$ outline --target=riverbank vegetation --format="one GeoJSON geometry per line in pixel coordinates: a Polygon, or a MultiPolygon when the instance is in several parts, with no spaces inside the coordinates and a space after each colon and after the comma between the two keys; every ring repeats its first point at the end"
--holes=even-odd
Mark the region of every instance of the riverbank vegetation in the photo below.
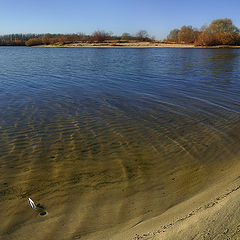
{"type": "Polygon", "coordinates": [[[234,25],[231,19],[226,18],[224,19],[217,19],[211,22],[208,26],[204,26],[198,29],[190,25],[188,26],[184,25],[179,29],[175,29],[171,30],[166,39],[162,41],[156,41],[154,37],[150,36],[146,30],[140,30],[135,34],[131,34],[126,32],[119,36],[114,35],[110,32],[102,31],[96,31],[89,35],[83,33],[69,34],[49,34],[51,33],[43,34],[9,34],[0,36],[0,46],[26,46],[49,45],[61,46],[67,44],[81,43],[86,44],[100,43],[112,46],[122,43],[153,42],[151,43],[186,44],[193,44],[196,46],[208,46],[227,45],[229,46],[240,45],[240,29],[234,25]]]}
{"type": "Polygon", "coordinates": [[[224,19],[218,19],[211,22],[208,26],[204,26],[199,30],[190,26],[183,26],[179,29],[173,29],[167,37],[166,42],[171,43],[191,43],[197,46],[205,46],[228,45],[240,45],[240,30],[233,23],[231,19],[226,18],[224,19]]]}
{"type": "Polygon", "coordinates": [[[12,46],[17,45],[15,46],[23,45],[29,46],[44,45],[61,45],[75,43],[110,43],[115,44],[119,42],[150,42],[154,41],[154,37],[151,37],[146,30],[139,30],[134,36],[129,33],[124,33],[120,36],[114,36],[111,32],[101,31],[94,31],[91,35],[87,35],[83,33],[71,34],[49,34],[51,33],[43,34],[12,34],[0,36],[0,46],[12,46]]]}

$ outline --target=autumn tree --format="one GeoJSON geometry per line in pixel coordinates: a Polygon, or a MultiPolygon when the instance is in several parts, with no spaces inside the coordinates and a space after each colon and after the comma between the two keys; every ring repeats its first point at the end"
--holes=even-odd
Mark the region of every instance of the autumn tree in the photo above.
{"type": "Polygon", "coordinates": [[[196,41],[198,31],[191,26],[184,26],[186,25],[182,26],[178,33],[178,41],[184,43],[194,43],[195,39],[196,41]]]}
{"type": "Polygon", "coordinates": [[[206,29],[202,31],[201,31],[198,36],[194,43],[195,45],[200,46],[213,46],[218,44],[217,41],[217,40],[214,34],[209,33],[207,29],[206,29]]]}
{"type": "Polygon", "coordinates": [[[49,34],[44,34],[42,37],[42,43],[46,45],[50,44],[50,42],[51,34],[47,33],[49,34]]]}
{"type": "Polygon", "coordinates": [[[233,24],[231,19],[226,18],[224,19],[217,19],[211,22],[209,26],[204,29],[199,35],[195,42],[196,45],[208,46],[221,45],[235,45],[240,44],[240,42],[239,29],[233,24]]]}
{"type": "Polygon", "coordinates": [[[211,23],[208,28],[208,31],[212,33],[233,33],[237,34],[239,33],[239,29],[234,25],[233,24],[232,20],[228,18],[223,18],[225,19],[217,19],[211,22],[211,23]]]}
{"type": "Polygon", "coordinates": [[[26,46],[30,46],[41,45],[42,43],[42,39],[40,38],[31,38],[33,39],[29,39],[29,40],[25,42],[26,46]]]}
{"type": "Polygon", "coordinates": [[[171,30],[167,37],[167,39],[168,41],[177,43],[178,41],[178,34],[180,30],[178,29],[175,29],[171,30]]]}

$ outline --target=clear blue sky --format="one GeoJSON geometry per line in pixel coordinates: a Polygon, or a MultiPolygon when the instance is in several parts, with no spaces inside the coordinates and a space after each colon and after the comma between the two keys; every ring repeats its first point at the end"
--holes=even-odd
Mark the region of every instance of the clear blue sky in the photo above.
{"type": "Polygon", "coordinates": [[[96,30],[102,30],[111,31],[115,34],[120,34],[123,32],[135,33],[141,29],[146,29],[150,34],[155,36],[157,39],[166,37],[170,30],[174,28],[179,28],[183,25],[191,25],[195,27],[200,27],[204,24],[208,24],[214,19],[227,17],[232,19],[235,25],[240,26],[240,16],[239,12],[240,6],[240,0],[150,0],[63,0],[0,0],[0,34],[17,33],[70,33],[83,32],[89,34],[96,30]]]}

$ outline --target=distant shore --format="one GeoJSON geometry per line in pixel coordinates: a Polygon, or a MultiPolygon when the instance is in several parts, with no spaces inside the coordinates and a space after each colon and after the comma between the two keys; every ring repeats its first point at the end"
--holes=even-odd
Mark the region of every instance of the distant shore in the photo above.
{"type": "Polygon", "coordinates": [[[61,44],[47,45],[38,45],[33,47],[51,47],[70,48],[240,48],[240,46],[218,45],[220,46],[196,46],[193,44],[180,44],[172,43],[174,44],[168,43],[161,43],[143,42],[137,42],[133,43],[85,43],[77,43],[65,44],[59,45],[61,44]]]}

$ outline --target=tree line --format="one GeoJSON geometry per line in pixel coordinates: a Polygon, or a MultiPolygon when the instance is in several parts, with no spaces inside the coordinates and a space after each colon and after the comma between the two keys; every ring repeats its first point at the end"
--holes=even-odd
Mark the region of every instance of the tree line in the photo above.
{"type": "Polygon", "coordinates": [[[204,26],[200,29],[194,28],[191,26],[183,26],[179,29],[172,29],[167,37],[166,42],[171,43],[191,43],[197,46],[205,46],[228,45],[240,45],[240,30],[233,24],[232,20],[228,18],[218,19],[212,21],[208,26],[204,26]]]}
{"type": "Polygon", "coordinates": [[[78,42],[87,43],[99,43],[115,41],[127,42],[130,41],[154,41],[154,37],[150,36],[146,30],[139,30],[136,34],[132,35],[129,33],[124,33],[120,36],[113,35],[112,33],[101,30],[102,31],[95,31],[90,35],[82,33],[66,34],[49,34],[51,33],[43,34],[12,34],[4,35],[0,36],[0,45],[5,46],[27,46],[56,44],[57,45],[61,45],[73,43],[80,43],[78,42]]]}
{"type": "MultiPolygon", "coordinates": [[[[89,35],[83,33],[67,34],[49,34],[51,33],[43,34],[12,34],[4,35],[0,36],[0,45],[5,46],[23,46],[46,45],[61,45],[73,43],[108,43],[115,44],[119,42],[141,42],[146,41],[151,42],[155,41],[154,37],[150,36],[146,30],[141,30],[133,35],[129,33],[124,33],[120,36],[114,35],[110,32],[108,32],[101,30],[103,31],[96,31],[89,35]]],[[[163,42],[170,43],[185,43],[194,44],[198,46],[205,46],[228,45],[240,45],[240,30],[233,24],[232,20],[228,18],[218,19],[212,21],[208,26],[204,26],[199,29],[195,28],[190,25],[188,26],[184,25],[179,29],[175,29],[171,30],[167,37],[163,42]]]]}

